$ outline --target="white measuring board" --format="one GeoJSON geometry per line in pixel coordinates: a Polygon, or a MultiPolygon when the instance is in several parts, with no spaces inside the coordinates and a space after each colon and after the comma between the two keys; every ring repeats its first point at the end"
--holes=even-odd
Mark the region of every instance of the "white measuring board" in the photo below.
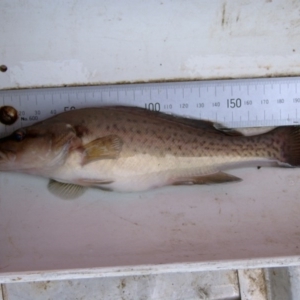
{"type": "Polygon", "coordinates": [[[229,128],[258,127],[300,124],[300,77],[281,78],[226,80],[180,82],[164,83],[134,84],[49,88],[0,91],[0,105],[9,105],[15,107],[19,113],[19,120],[12,126],[0,126],[0,134],[7,134],[20,127],[27,126],[61,112],[86,107],[97,107],[105,105],[122,105],[137,106],[183,116],[214,121],[220,123],[229,128]]]}

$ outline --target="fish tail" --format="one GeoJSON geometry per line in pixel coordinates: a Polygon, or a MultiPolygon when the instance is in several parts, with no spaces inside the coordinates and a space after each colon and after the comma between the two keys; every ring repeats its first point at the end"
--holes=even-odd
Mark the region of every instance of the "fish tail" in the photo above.
{"type": "Polygon", "coordinates": [[[277,128],[278,134],[279,139],[283,139],[283,143],[281,148],[281,152],[282,162],[287,164],[293,167],[299,167],[300,165],[300,126],[288,126],[286,127],[281,127],[277,128]]]}

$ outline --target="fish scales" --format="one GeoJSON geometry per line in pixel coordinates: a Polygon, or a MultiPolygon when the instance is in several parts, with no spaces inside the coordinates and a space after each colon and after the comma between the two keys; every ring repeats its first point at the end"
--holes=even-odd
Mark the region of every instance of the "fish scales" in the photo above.
{"type": "Polygon", "coordinates": [[[102,136],[109,134],[121,135],[124,142],[123,154],[130,156],[137,152],[145,154],[162,155],[172,155],[176,157],[197,156],[201,156],[212,157],[216,155],[233,156],[246,156],[267,155],[267,151],[273,151],[273,155],[279,149],[272,149],[273,140],[259,137],[244,137],[240,136],[236,137],[231,136],[227,136],[217,131],[207,132],[207,128],[194,128],[183,124],[179,124],[158,118],[146,120],[144,115],[131,115],[129,111],[117,111],[113,110],[113,114],[109,108],[98,111],[94,111],[86,115],[82,122],[80,116],[85,113],[83,109],[70,113],[70,120],[61,115],[65,122],[74,123],[73,117],[80,122],[75,123],[75,127],[82,126],[86,126],[85,123],[89,122],[87,134],[83,137],[83,143],[87,143],[96,138],[102,136]],[[78,112],[78,117],[74,114],[78,112]]]}
{"type": "Polygon", "coordinates": [[[252,166],[298,166],[300,162],[299,156],[300,142],[299,127],[279,127],[267,133],[254,136],[244,136],[234,131],[218,129],[218,125],[202,120],[195,120],[129,107],[102,107],[81,109],[63,113],[29,127],[20,129],[0,141],[0,170],[21,172],[51,178],[49,190],[64,198],[73,197],[81,193],[80,187],[95,187],[122,192],[141,191],[168,185],[195,184],[206,184],[238,181],[239,178],[223,172],[237,167],[252,166]]]}

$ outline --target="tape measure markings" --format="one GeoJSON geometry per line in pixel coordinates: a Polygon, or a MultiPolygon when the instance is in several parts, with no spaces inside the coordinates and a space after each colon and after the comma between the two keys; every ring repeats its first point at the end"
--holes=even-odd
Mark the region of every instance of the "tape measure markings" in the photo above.
{"type": "Polygon", "coordinates": [[[235,128],[240,127],[275,126],[300,123],[297,108],[300,104],[300,96],[298,92],[300,85],[300,78],[294,77],[282,78],[225,80],[181,82],[118,85],[52,88],[0,91],[0,104],[14,106],[19,112],[20,120],[13,125],[1,130],[6,132],[11,131],[21,126],[26,126],[54,115],[58,113],[72,109],[104,105],[125,105],[138,106],[153,110],[158,110],[179,115],[210,120],[223,123],[227,127],[235,128]]]}

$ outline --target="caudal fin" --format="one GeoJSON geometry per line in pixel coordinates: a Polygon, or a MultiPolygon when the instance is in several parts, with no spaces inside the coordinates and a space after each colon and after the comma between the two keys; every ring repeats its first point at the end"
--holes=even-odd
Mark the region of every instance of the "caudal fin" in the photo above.
{"type": "Polygon", "coordinates": [[[283,162],[288,164],[293,167],[299,167],[300,165],[300,126],[290,126],[286,127],[282,127],[278,128],[278,137],[279,139],[283,138],[282,149],[282,154],[283,162]]]}

